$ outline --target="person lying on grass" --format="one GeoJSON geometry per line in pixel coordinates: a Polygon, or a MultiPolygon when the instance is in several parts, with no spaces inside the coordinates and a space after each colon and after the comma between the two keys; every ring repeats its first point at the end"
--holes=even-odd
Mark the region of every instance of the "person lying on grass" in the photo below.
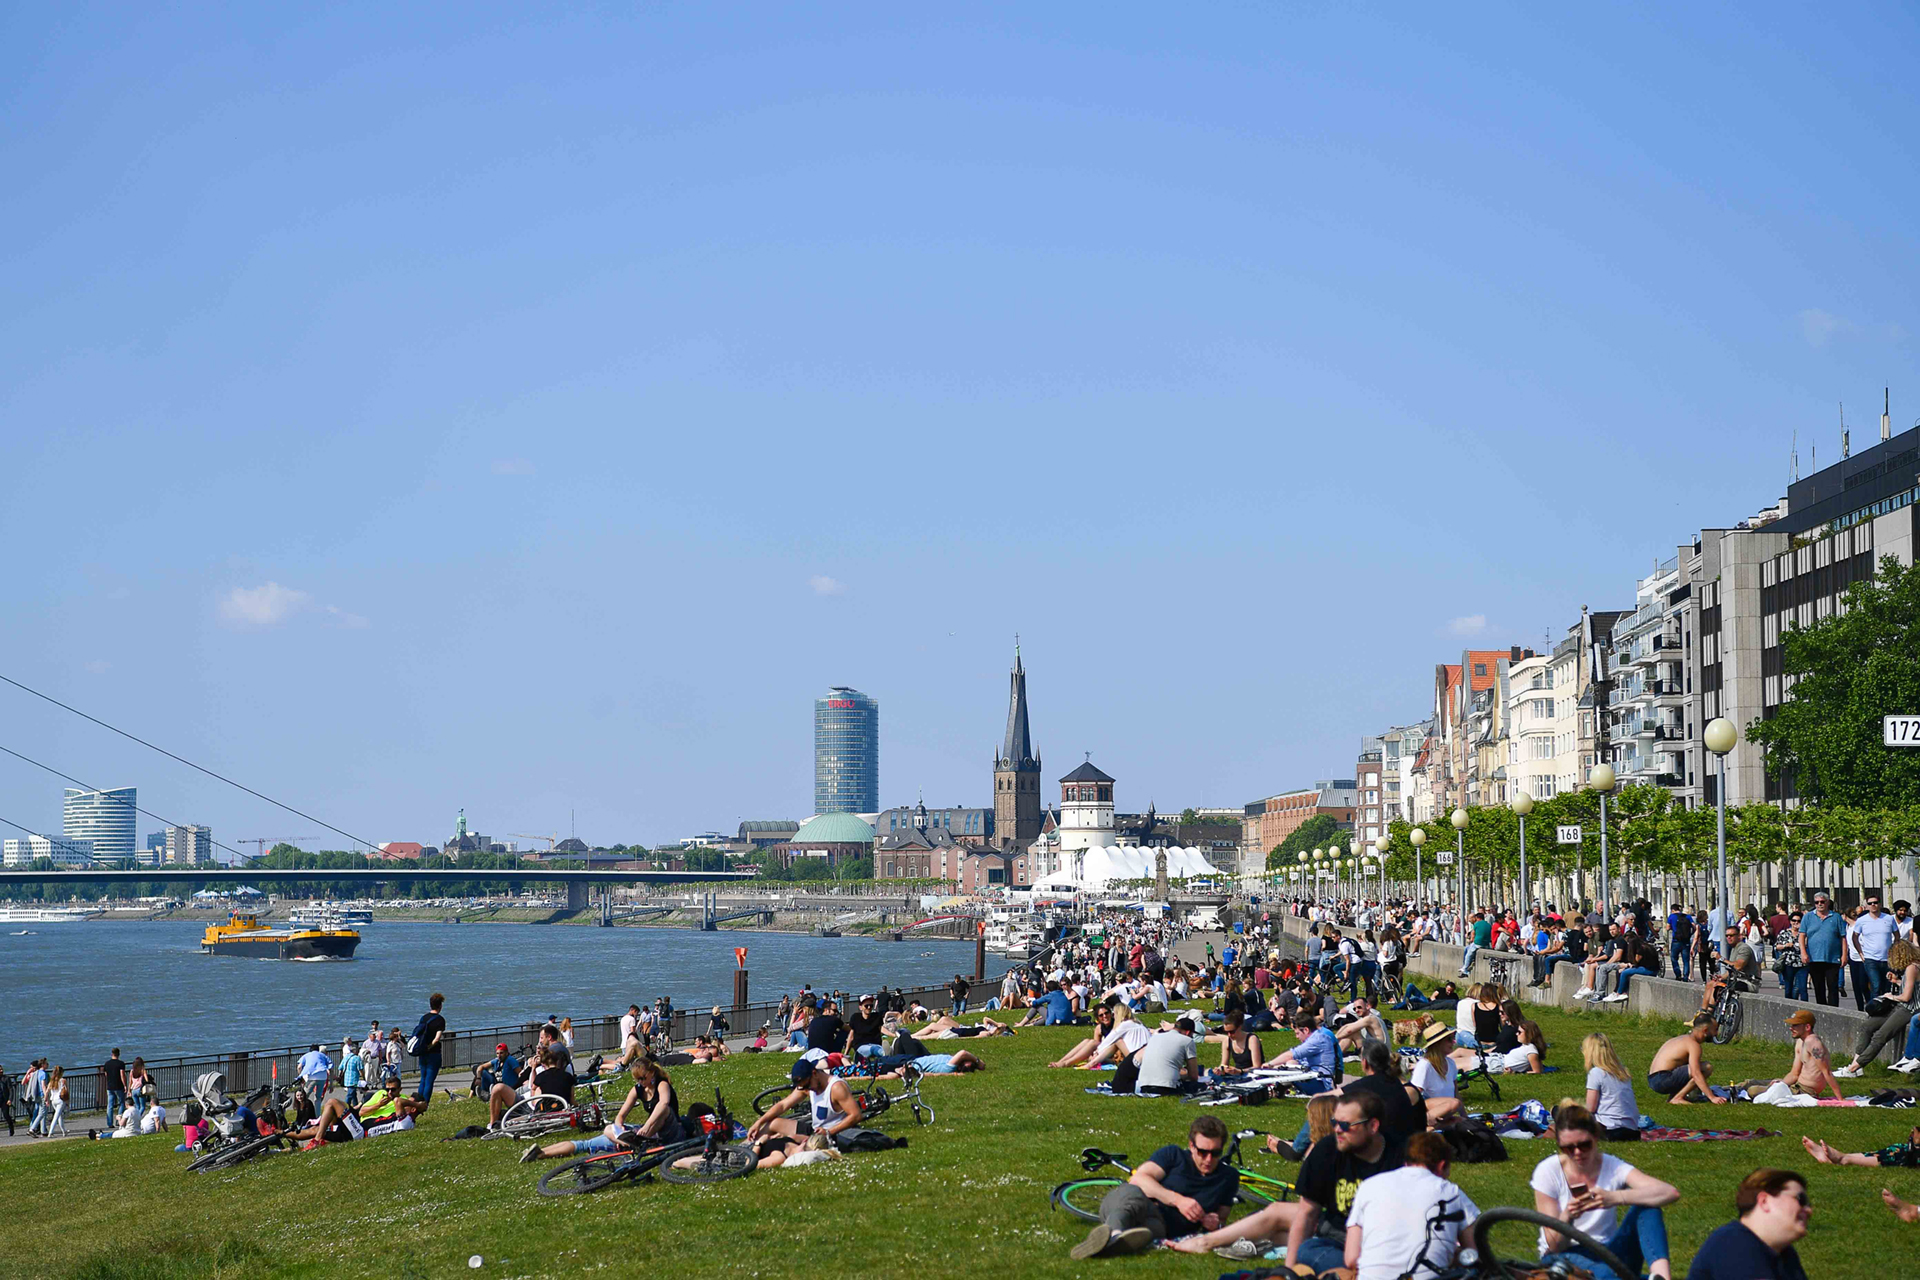
{"type": "Polygon", "coordinates": [[[1803,1136],[1802,1145],[1817,1162],[1824,1164],[1881,1167],[1920,1168],[1920,1126],[1916,1126],[1909,1133],[1908,1141],[1887,1146],[1873,1152],[1857,1153],[1841,1153],[1826,1141],[1803,1136]]]}
{"type": "Polygon", "coordinates": [[[1883,1188],[1881,1194],[1883,1201],[1900,1221],[1910,1224],[1920,1224],[1920,1207],[1896,1197],[1889,1189],[1883,1188]]]}
{"type": "Polygon", "coordinates": [[[363,1137],[380,1136],[398,1129],[412,1127],[414,1117],[426,1111],[426,1100],[401,1096],[398,1078],[390,1074],[381,1093],[356,1107],[348,1107],[342,1099],[328,1098],[312,1125],[288,1134],[293,1140],[305,1143],[308,1150],[329,1144],[349,1142],[363,1137]]]}
{"type": "Polygon", "coordinates": [[[715,1062],[730,1055],[719,1036],[711,1037],[701,1035],[697,1037],[691,1052],[692,1063],[701,1064],[715,1062]]]}
{"type": "Polygon", "coordinates": [[[610,1153],[624,1148],[635,1149],[681,1141],[687,1136],[680,1114],[677,1092],[666,1072],[651,1054],[645,1054],[633,1064],[633,1084],[614,1119],[597,1137],[529,1147],[520,1159],[522,1163],[551,1158],[610,1153]],[[630,1118],[638,1110],[646,1117],[638,1123],[630,1123],[630,1118]]]}
{"type": "Polygon", "coordinates": [[[878,1081],[900,1080],[904,1078],[909,1067],[924,1075],[964,1074],[985,1070],[984,1062],[968,1051],[961,1050],[951,1054],[928,1054],[915,1057],[874,1077],[878,1081]]]}
{"type": "Polygon", "coordinates": [[[983,1017],[980,1023],[976,1025],[961,1023],[950,1015],[941,1015],[920,1029],[917,1034],[922,1039],[968,1038],[980,1036],[1014,1035],[1016,1030],[1011,1026],[997,1021],[990,1017],[983,1017]]]}

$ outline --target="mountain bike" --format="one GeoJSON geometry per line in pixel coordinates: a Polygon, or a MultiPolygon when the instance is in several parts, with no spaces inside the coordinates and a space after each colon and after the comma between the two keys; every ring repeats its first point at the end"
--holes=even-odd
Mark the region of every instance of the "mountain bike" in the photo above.
{"type": "Polygon", "coordinates": [[[607,1111],[603,1094],[607,1081],[598,1079],[582,1080],[576,1087],[588,1091],[592,1098],[584,1104],[569,1101],[558,1095],[538,1094],[516,1101],[486,1133],[484,1137],[529,1140],[564,1130],[598,1131],[607,1124],[607,1111]]]}
{"type": "Polygon", "coordinates": [[[1715,1019],[1716,1029],[1712,1039],[1715,1044],[1724,1045],[1737,1038],[1740,1033],[1743,1015],[1741,993],[1748,981],[1736,975],[1722,962],[1712,981],[1718,986],[1706,1008],[1715,1019]]]}
{"type": "MultiPolygon", "coordinates": [[[[1232,1133],[1222,1163],[1235,1167],[1240,1177],[1237,1201],[1255,1212],[1274,1202],[1287,1200],[1295,1194],[1294,1185],[1247,1168],[1241,1158],[1240,1145],[1243,1139],[1267,1137],[1263,1131],[1244,1129],[1232,1133]]],[[[1125,1178],[1104,1176],[1074,1179],[1056,1186],[1050,1193],[1050,1204],[1084,1220],[1097,1223],[1101,1201],[1110,1190],[1125,1183],[1125,1178]]],[[[1092,1174],[1110,1165],[1128,1176],[1134,1170],[1127,1156],[1090,1147],[1080,1151],[1080,1162],[1083,1169],[1092,1174]]]]}
{"type": "Polygon", "coordinates": [[[722,1097],[716,1089],[716,1108],[709,1131],[701,1137],[673,1143],[650,1143],[625,1150],[586,1156],[564,1163],[545,1173],[536,1185],[539,1194],[552,1197],[590,1193],[622,1182],[647,1180],[657,1175],[666,1181],[685,1184],[705,1184],[751,1175],[758,1161],[751,1144],[730,1140],[736,1125],[722,1097]]]}

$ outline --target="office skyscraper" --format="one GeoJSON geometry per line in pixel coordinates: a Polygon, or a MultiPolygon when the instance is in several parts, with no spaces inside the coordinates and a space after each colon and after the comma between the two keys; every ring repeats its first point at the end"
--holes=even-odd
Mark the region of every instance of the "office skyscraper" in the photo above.
{"type": "Polygon", "coordinates": [[[878,702],[854,689],[836,686],[815,702],[815,813],[876,813],[878,809],[878,702]]]}
{"type": "Polygon", "coordinates": [[[63,811],[63,835],[69,840],[88,840],[95,860],[134,859],[137,847],[137,789],[132,787],[101,791],[88,791],[72,788],[65,789],[63,811]]]}

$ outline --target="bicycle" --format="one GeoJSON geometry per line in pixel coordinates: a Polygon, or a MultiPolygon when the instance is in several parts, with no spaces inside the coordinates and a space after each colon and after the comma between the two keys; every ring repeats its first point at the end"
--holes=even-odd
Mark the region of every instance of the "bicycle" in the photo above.
{"type": "Polygon", "coordinates": [[[1725,963],[1721,961],[1712,980],[1719,990],[1711,992],[1706,1007],[1715,1020],[1716,1030],[1712,1038],[1714,1044],[1723,1045],[1738,1037],[1742,1025],[1743,1011],[1740,995],[1743,990],[1754,989],[1747,986],[1748,980],[1731,972],[1725,963]]]}
{"type": "Polygon", "coordinates": [[[1495,958],[1490,956],[1488,963],[1489,980],[1510,995],[1519,989],[1516,986],[1515,968],[1519,961],[1511,958],[1495,958]]]}
{"type": "Polygon", "coordinates": [[[603,1128],[607,1122],[604,1090],[608,1081],[601,1079],[586,1079],[577,1085],[592,1095],[590,1102],[578,1104],[557,1095],[538,1094],[516,1101],[486,1133],[483,1137],[532,1140],[554,1132],[570,1129],[593,1131],[603,1128]]]}
{"type": "Polygon", "coordinates": [[[289,1128],[286,1111],[297,1091],[282,1087],[264,1086],[247,1099],[246,1106],[254,1117],[251,1131],[232,1117],[233,1106],[228,1102],[221,1112],[207,1112],[207,1136],[202,1140],[201,1153],[189,1163],[186,1171],[196,1173],[235,1167],[263,1154],[291,1148],[291,1144],[285,1135],[289,1128]]]}
{"type": "MultiPolygon", "coordinates": [[[[1470,1244],[1460,1247],[1452,1264],[1429,1274],[1433,1280],[1512,1280],[1542,1276],[1563,1277],[1588,1274],[1585,1269],[1563,1258],[1546,1264],[1534,1259],[1500,1259],[1489,1242],[1493,1227],[1512,1222],[1552,1231],[1564,1237],[1563,1249],[1572,1249],[1613,1269],[1616,1276],[1636,1275],[1599,1240],[1567,1223],[1535,1210],[1503,1206],[1486,1210],[1473,1222],[1470,1244]]],[[[1411,1280],[1422,1271],[1440,1225],[1461,1220],[1464,1212],[1441,1205],[1429,1216],[1427,1237],[1418,1256],[1398,1280],[1411,1280]]]]}
{"type": "Polygon", "coordinates": [[[720,1092],[716,1090],[716,1107],[709,1130],[699,1138],[586,1156],[565,1163],[543,1174],[536,1187],[539,1194],[551,1197],[591,1193],[625,1181],[643,1181],[655,1176],[679,1184],[707,1184],[750,1175],[759,1163],[751,1144],[730,1141],[736,1126],[720,1092]]]}
{"type": "MultiPolygon", "coordinates": [[[[924,1099],[919,1085],[925,1074],[910,1064],[902,1068],[901,1092],[889,1093],[884,1084],[876,1080],[866,1088],[850,1090],[861,1108],[863,1120],[874,1120],[897,1104],[906,1103],[918,1125],[927,1125],[937,1119],[934,1107],[924,1099]]],[[[756,1116],[793,1092],[792,1084],[780,1084],[761,1091],[751,1102],[756,1116]]],[[[832,1074],[841,1079],[866,1079],[872,1076],[873,1068],[865,1061],[849,1065],[832,1074]]]]}
{"type": "MultiPolygon", "coordinates": [[[[1263,1131],[1244,1129],[1232,1133],[1222,1162],[1237,1169],[1241,1178],[1236,1200],[1254,1212],[1278,1201],[1283,1201],[1296,1194],[1294,1185],[1247,1168],[1241,1160],[1240,1145],[1243,1139],[1267,1137],[1263,1131]]],[[[1051,1205],[1089,1222],[1100,1221],[1099,1207],[1106,1194],[1126,1181],[1122,1178],[1094,1177],[1069,1180],[1053,1188],[1049,1195],[1051,1205]]],[[[1111,1153],[1090,1146],[1080,1152],[1080,1164],[1089,1174],[1111,1165],[1129,1176],[1134,1170],[1125,1153],[1111,1153]]]]}

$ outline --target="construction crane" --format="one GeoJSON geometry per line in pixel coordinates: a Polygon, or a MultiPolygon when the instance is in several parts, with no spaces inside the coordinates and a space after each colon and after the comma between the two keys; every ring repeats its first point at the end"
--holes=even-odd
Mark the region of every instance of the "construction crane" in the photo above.
{"type": "Polygon", "coordinates": [[[559,838],[556,833],[549,835],[542,835],[531,833],[514,833],[510,832],[506,834],[514,837],[546,841],[548,845],[548,851],[552,852],[556,845],[559,838]]]}
{"type": "Polygon", "coordinates": [[[257,860],[264,855],[269,846],[276,846],[282,843],[297,845],[300,841],[320,838],[315,836],[302,836],[298,837],[280,837],[248,838],[237,840],[236,844],[252,843],[256,845],[256,853],[250,861],[257,860]]]}

